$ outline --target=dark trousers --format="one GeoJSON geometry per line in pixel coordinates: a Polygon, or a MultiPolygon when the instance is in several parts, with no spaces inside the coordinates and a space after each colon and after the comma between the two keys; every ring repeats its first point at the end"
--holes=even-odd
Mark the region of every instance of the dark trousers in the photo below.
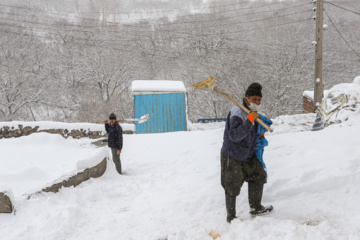
{"type": "Polygon", "coordinates": [[[119,150],[115,148],[111,148],[112,153],[113,161],[115,164],[116,169],[119,174],[122,174],[121,164],[120,155],[117,154],[117,150],[119,150]]]}
{"type": "Polygon", "coordinates": [[[229,157],[222,153],[221,154],[221,184],[225,190],[226,204],[228,215],[228,221],[235,218],[236,208],[236,198],[240,193],[241,188],[244,182],[248,182],[249,204],[251,208],[257,209],[261,209],[261,201],[263,189],[263,186],[266,180],[267,176],[266,172],[254,153],[249,161],[238,161],[229,157]]]}

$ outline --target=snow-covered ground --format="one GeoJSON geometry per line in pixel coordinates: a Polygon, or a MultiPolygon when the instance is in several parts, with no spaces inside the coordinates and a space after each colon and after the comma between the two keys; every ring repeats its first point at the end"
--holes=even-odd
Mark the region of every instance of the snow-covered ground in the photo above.
{"type": "Polygon", "coordinates": [[[19,138],[0,139],[1,158],[0,165],[0,185],[4,185],[11,189],[15,197],[28,193],[33,193],[41,189],[51,183],[61,178],[65,178],[72,175],[77,171],[94,166],[103,160],[104,157],[108,156],[108,152],[103,149],[98,149],[90,144],[91,140],[87,138],[76,140],[71,138],[65,139],[61,136],[56,134],[42,133],[35,133],[31,135],[19,138]]]}
{"type": "MultiPolygon", "coordinates": [[[[303,131],[308,129],[307,120],[298,115],[275,120],[274,133],[268,135],[269,145],[265,151],[264,159],[267,163],[269,178],[264,190],[263,204],[273,204],[275,209],[272,214],[252,219],[248,215],[247,184],[243,186],[241,194],[237,199],[237,216],[240,218],[227,225],[223,190],[220,184],[220,168],[219,159],[222,142],[223,127],[208,130],[172,133],[124,136],[124,147],[121,157],[125,175],[119,176],[110,163],[103,177],[90,180],[74,188],[65,188],[56,193],[45,193],[26,200],[22,197],[15,197],[16,215],[0,215],[0,239],[53,239],[90,239],[159,240],[172,239],[176,240],[211,239],[209,232],[216,231],[221,235],[221,239],[306,239],[311,240],[344,239],[355,240],[360,239],[360,204],[360,139],[358,135],[360,131],[360,121],[339,125],[334,125],[319,132],[303,131]]],[[[310,114],[303,117],[310,118],[310,114]]]]}

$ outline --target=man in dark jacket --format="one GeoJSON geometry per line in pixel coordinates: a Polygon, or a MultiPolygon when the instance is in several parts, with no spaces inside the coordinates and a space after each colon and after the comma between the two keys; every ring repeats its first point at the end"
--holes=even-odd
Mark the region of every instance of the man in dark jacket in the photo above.
{"type": "Polygon", "coordinates": [[[109,117],[110,125],[107,120],[104,121],[105,125],[106,132],[108,133],[108,147],[110,147],[111,148],[113,160],[115,164],[117,172],[120,174],[122,174],[121,164],[120,155],[123,145],[123,142],[122,129],[120,125],[116,120],[116,115],[112,112],[109,117]]]}
{"type": "Polygon", "coordinates": [[[273,206],[265,207],[261,205],[263,186],[266,180],[266,173],[262,165],[254,153],[257,137],[258,124],[255,120],[260,116],[257,113],[260,107],[262,95],[262,86],[257,83],[252,83],[246,91],[242,104],[251,111],[248,114],[237,106],[233,107],[227,117],[226,125],[224,133],[224,139],[221,151],[221,183],[225,191],[226,206],[227,212],[227,221],[230,222],[236,217],[236,197],[240,194],[240,190],[244,182],[248,182],[248,194],[250,209],[250,213],[254,215],[260,215],[271,211],[273,206]]]}

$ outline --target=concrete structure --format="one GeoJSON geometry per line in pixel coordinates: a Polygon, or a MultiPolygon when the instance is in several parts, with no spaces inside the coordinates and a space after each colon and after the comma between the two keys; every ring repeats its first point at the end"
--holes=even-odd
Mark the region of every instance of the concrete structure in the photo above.
{"type": "Polygon", "coordinates": [[[134,96],[134,106],[135,118],[139,118],[145,114],[149,114],[149,118],[146,123],[136,124],[136,133],[159,133],[179,131],[187,131],[187,115],[186,92],[183,82],[179,81],[153,81],[140,80],[132,82],[132,93],[134,96]]]}

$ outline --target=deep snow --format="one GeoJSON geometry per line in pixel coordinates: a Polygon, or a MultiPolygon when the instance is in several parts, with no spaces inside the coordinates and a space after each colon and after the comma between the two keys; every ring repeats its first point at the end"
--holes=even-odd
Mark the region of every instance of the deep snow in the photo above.
{"type": "Polygon", "coordinates": [[[47,186],[51,183],[61,178],[66,178],[70,175],[74,175],[76,172],[96,165],[109,155],[105,149],[98,149],[90,144],[92,140],[86,138],[79,140],[70,138],[65,140],[61,135],[45,133],[35,133],[31,135],[19,138],[0,139],[1,158],[0,165],[0,185],[4,185],[11,189],[15,197],[36,192],[47,186]]]}
{"type": "Polygon", "coordinates": [[[273,204],[275,209],[272,214],[252,219],[248,215],[247,184],[243,186],[241,194],[237,199],[237,214],[239,218],[229,225],[225,222],[226,216],[223,190],[220,184],[220,169],[219,158],[223,132],[223,128],[201,131],[140,135],[124,135],[124,147],[121,157],[125,176],[118,175],[110,161],[107,170],[103,177],[90,180],[74,188],[64,188],[58,193],[45,193],[26,200],[22,197],[15,197],[16,215],[0,215],[0,239],[127,239],[151,240],[164,239],[212,239],[208,233],[214,229],[222,235],[221,239],[307,239],[311,240],[332,239],[360,239],[360,217],[359,213],[360,185],[360,139],[357,134],[360,130],[359,120],[340,125],[335,125],[318,132],[302,131],[309,128],[305,123],[301,129],[299,122],[307,123],[298,115],[282,117],[274,127],[274,133],[266,135],[270,145],[265,150],[264,160],[267,164],[269,177],[264,191],[263,204],[273,204]]]}

